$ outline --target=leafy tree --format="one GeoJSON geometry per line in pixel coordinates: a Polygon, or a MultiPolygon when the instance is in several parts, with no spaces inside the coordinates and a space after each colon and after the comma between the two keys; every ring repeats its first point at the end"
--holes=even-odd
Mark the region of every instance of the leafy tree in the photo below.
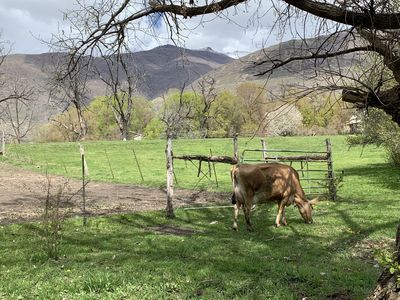
{"type": "Polygon", "coordinates": [[[261,128],[260,124],[262,123],[265,117],[266,110],[266,106],[268,102],[266,94],[265,88],[256,83],[252,82],[246,82],[238,85],[236,89],[236,94],[239,99],[243,104],[245,111],[245,116],[246,122],[261,128]]]}
{"type": "Polygon", "coordinates": [[[194,136],[199,129],[198,109],[200,101],[198,96],[195,92],[170,90],[164,98],[164,102],[162,106],[160,114],[161,114],[160,118],[165,125],[167,137],[188,136],[194,136]]]}
{"type": "Polygon", "coordinates": [[[215,125],[213,128],[214,135],[222,136],[226,137],[230,137],[237,133],[242,133],[242,130],[245,123],[245,108],[243,103],[236,95],[231,92],[227,91],[222,91],[218,96],[217,100],[217,104],[214,108],[215,121],[215,125]]]}
{"type": "Polygon", "coordinates": [[[165,125],[159,118],[153,118],[147,125],[144,130],[144,134],[147,138],[154,139],[164,137],[165,133],[166,130],[165,125]]]}
{"type": "Polygon", "coordinates": [[[91,138],[96,139],[108,139],[115,138],[119,131],[113,115],[112,111],[109,106],[109,102],[105,96],[103,97],[98,97],[93,100],[87,108],[86,113],[88,123],[89,131],[91,138]]]}

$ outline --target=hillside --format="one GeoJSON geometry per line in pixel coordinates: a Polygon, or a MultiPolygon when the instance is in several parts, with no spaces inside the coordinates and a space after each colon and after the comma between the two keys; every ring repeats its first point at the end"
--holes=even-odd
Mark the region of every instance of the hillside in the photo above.
{"type": "MultiPolygon", "coordinates": [[[[351,54],[336,58],[325,59],[321,59],[317,61],[311,60],[297,60],[290,63],[281,68],[275,70],[271,73],[260,76],[256,75],[270,68],[273,64],[269,62],[258,65],[260,61],[268,59],[285,60],[289,58],[304,55],[310,55],[309,49],[316,49],[320,47],[322,42],[325,42],[325,47],[331,49],[338,49],[342,46],[337,39],[326,42],[324,37],[304,40],[292,40],[280,43],[249,54],[231,62],[223,65],[216,69],[205,74],[216,79],[216,87],[220,90],[226,89],[229,90],[234,90],[238,84],[248,81],[258,82],[260,85],[264,85],[268,91],[277,92],[281,90],[283,84],[303,84],[306,79],[310,79],[315,75],[314,71],[315,67],[320,69],[337,68],[339,63],[342,69],[351,66],[354,62],[355,57],[351,54]]],[[[193,83],[193,87],[197,86],[197,81],[193,83]]],[[[318,81],[318,77],[310,82],[318,81]]]]}
{"type": "MultiPolygon", "coordinates": [[[[187,86],[204,74],[224,64],[232,61],[233,59],[223,54],[215,52],[210,48],[198,50],[191,50],[169,45],[165,45],[146,51],[137,52],[132,54],[133,60],[128,64],[130,68],[136,67],[143,78],[138,93],[149,99],[159,96],[171,88],[181,88],[184,84],[187,86]]],[[[34,117],[36,120],[45,121],[56,111],[48,102],[48,92],[46,89],[48,78],[48,71],[52,64],[52,62],[57,60],[61,53],[45,53],[36,55],[24,54],[9,55],[0,67],[1,74],[6,81],[5,86],[9,86],[18,80],[28,85],[33,86],[38,90],[37,94],[38,100],[34,117]]],[[[98,76],[92,75],[88,83],[89,93],[90,99],[97,96],[105,94],[105,87],[98,76]]],[[[100,59],[94,59],[94,67],[100,71],[100,75],[105,77],[106,69],[100,59]]],[[[7,93],[3,88],[0,92],[7,93]]]]}

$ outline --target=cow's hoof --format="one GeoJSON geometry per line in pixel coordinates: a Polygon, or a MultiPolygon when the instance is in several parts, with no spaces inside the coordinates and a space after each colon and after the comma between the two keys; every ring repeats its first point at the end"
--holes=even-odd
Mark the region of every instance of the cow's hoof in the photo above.
{"type": "Polygon", "coordinates": [[[253,232],[255,230],[251,227],[247,227],[247,229],[249,232],[253,232]]]}
{"type": "Polygon", "coordinates": [[[281,227],[281,224],[275,224],[275,226],[276,228],[281,227]]]}

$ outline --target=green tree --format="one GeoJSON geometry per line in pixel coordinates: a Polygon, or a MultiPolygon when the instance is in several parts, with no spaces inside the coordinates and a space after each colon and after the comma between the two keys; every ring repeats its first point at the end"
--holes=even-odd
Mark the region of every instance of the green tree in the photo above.
{"type": "Polygon", "coordinates": [[[108,100],[104,97],[98,97],[93,100],[88,107],[86,111],[90,137],[94,139],[113,139],[118,133],[118,129],[111,109],[109,106],[108,100]]]}
{"type": "Polygon", "coordinates": [[[215,123],[213,127],[213,131],[214,135],[227,137],[231,137],[236,133],[242,133],[242,130],[245,123],[245,117],[246,111],[242,101],[234,94],[229,91],[224,91],[218,94],[216,107],[214,107],[215,123]]]}

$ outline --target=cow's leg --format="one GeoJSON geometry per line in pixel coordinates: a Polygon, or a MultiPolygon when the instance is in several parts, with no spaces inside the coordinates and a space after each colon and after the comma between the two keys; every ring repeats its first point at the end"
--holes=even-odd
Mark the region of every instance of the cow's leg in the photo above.
{"type": "Polygon", "coordinates": [[[283,225],[287,225],[286,221],[285,212],[285,206],[286,202],[284,199],[278,202],[278,212],[276,218],[276,223],[275,221],[276,227],[282,226],[281,225],[281,219],[283,225]]]}
{"type": "Polygon", "coordinates": [[[238,229],[237,221],[240,208],[241,204],[239,202],[236,202],[235,206],[234,204],[234,220],[232,229],[233,228],[236,232],[238,229]]]}
{"type": "Polygon", "coordinates": [[[249,193],[247,200],[243,206],[243,209],[245,217],[247,229],[249,231],[253,231],[253,228],[250,219],[250,215],[252,207],[254,195],[254,193],[249,193]]]}
{"type": "Polygon", "coordinates": [[[285,214],[285,210],[284,208],[282,215],[282,224],[286,226],[287,224],[286,215],[285,214]]]}

